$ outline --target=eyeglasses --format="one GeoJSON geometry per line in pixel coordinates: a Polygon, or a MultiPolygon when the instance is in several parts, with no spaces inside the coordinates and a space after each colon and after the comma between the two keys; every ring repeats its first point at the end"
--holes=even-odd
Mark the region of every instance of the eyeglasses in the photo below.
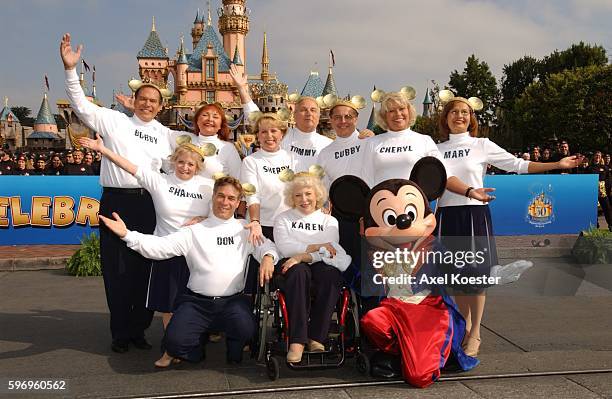
{"type": "Polygon", "coordinates": [[[332,116],[332,120],[339,122],[343,120],[350,121],[354,120],[356,118],[354,115],[350,115],[350,114],[348,115],[334,115],[332,116]]]}
{"type": "Polygon", "coordinates": [[[463,117],[469,116],[471,113],[470,111],[466,110],[451,110],[449,113],[453,116],[461,115],[463,117]]]}

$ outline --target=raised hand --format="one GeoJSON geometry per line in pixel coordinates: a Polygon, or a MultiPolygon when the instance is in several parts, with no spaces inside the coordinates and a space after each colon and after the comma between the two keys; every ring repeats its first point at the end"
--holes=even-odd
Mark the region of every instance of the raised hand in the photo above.
{"type": "Polygon", "coordinates": [[[112,215],[114,219],[108,218],[102,215],[99,215],[99,219],[115,234],[121,238],[125,237],[127,233],[127,229],[126,225],[122,219],[121,219],[117,213],[113,212],[112,215]]]}
{"type": "Polygon", "coordinates": [[[79,45],[74,52],[71,46],[71,37],[69,33],[67,33],[62,36],[62,39],[60,45],[60,53],[65,69],[68,70],[74,69],[79,61],[83,47],[83,45],[79,45]]]}
{"type": "Polygon", "coordinates": [[[115,96],[116,100],[123,106],[127,109],[131,111],[134,111],[135,107],[134,106],[134,98],[130,96],[127,96],[121,93],[116,93],[115,96]]]}
{"type": "Polygon", "coordinates": [[[102,138],[96,133],[96,140],[86,137],[79,138],[79,144],[86,148],[90,149],[95,151],[102,152],[105,148],[102,138]]]}
{"type": "Polygon", "coordinates": [[[235,85],[239,87],[243,87],[248,85],[248,81],[247,78],[244,73],[241,73],[238,69],[235,64],[231,64],[230,67],[230,75],[235,85]]]}

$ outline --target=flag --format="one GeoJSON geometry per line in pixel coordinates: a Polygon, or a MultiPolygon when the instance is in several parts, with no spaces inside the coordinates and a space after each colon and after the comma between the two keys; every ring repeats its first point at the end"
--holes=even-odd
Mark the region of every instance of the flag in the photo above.
{"type": "Polygon", "coordinates": [[[93,72],[92,77],[93,82],[95,83],[95,77],[96,69],[94,64],[93,68],[93,72]]]}
{"type": "Polygon", "coordinates": [[[50,88],[47,74],[46,73],[44,77],[45,79],[45,84],[48,92],[49,90],[50,92],[50,88]]]}
{"type": "Polygon", "coordinates": [[[335,57],[333,52],[330,48],[330,54],[332,67],[335,66],[335,57]]]}
{"type": "Polygon", "coordinates": [[[88,72],[90,71],[90,67],[89,66],[83,58],[82,63],[83,61],[83,65],[86,71],[88,72]]]}

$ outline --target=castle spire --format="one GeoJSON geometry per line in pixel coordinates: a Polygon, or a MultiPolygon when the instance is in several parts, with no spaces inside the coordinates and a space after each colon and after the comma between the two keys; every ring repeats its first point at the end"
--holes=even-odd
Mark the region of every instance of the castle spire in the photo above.
{"type": "Polygon", "coordinates": [[[261,80],[265,82],[269,79],[269,61],[267,43],[267,35],[265,31],[264,34],[263,44],[262,57],[262,63],[261,80]]]}
{"type": "Polygon", "coordinates": [[[207,24],[208,26],[212,25],[211,9],[210,5],[210,1],[208,1],[208,15],[207,24]]]}
{"type": "Polygon", "coordinates": [[[152,27],[151,31],[154,32],[156,31],[155,20],[155,16],[153,16],[152,19],[152,27]]]}
{"type": "Polygon", "coordinates": [[[198,7],[196,15],[194,22],[194,24],[201,23],[200,9],[198,7]]]}
{"type": "Polygon", "coordinates": [[[4,106],[7,107],[8,107],[8,97],[5,96],[4,101],[4,106]]]}

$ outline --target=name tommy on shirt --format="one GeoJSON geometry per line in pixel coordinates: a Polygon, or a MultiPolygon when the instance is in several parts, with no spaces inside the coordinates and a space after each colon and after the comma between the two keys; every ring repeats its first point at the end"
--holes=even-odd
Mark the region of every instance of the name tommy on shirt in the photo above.
{"type": "Polygon", "coordinates": [[[411,145],[406,145],[408,146],[399,146],[381,147],[379,151],[379,153],[383,154],[384,153],[399,153],[412,151],[412,149],[411,145]]]}
{"type": "Polygon", "coordinates": [[[316,155],[316,149],[306,149],[298,147],[296,147],[292,145],[291,144],[290,151],[299,154],[297,155],[313,157],[316,155]]]}
{"type": "Polygon", "coordinates": [[[204,199],[203,195],[200,193],[194,193],[186,191],[184,189],[176,187],[169,187],[169,193],[182,198],[204,199]]]}
{"type": "Polygon", "coordinates": [[[470,149],[461,149],[457,150],[453,150],[445,151],[444,154],[444,159],[453,159],[458,158],[465,157],[469,155],[470,149]]]}
{"type": "Polygon", "coordinates": [[[344,149],[340,151],[335,151],[334,155],[335,159],[341,159],[339,158],[350,156],[360,152],[360,144],[356,146],[344,149]]]}
{"type": "Polygon", "coordinates": [[[135,132],[135,137],[139,138],[142,140],[155,144],[157,144],[158,140],[158,138],[147,134],[136,129],[135,132]]]}
{"type": "Polygon", "coordinates": [[[323,225],[319,224],[312,223],[298,222],[292,222],[291,227],[294,229],[306,230],[311,231],[323,231],[323,225]]]}

